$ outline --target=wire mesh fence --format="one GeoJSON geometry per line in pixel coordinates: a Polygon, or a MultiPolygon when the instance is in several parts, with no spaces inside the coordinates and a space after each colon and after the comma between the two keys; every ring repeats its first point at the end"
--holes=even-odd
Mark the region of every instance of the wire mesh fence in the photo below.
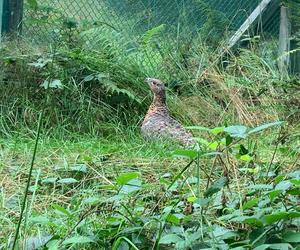
{"type": "Polygon", "coordinates": [[[198,32],[210,22],[214,22],[213,25],[218,26],[224,30],[235,30],[244,22],[246,18],[254,9],[259,4],[260,0],[245,1],[241,0],[228,0],[230,1],[216,0],[205,1],[197,0],[178,0],[174,1],[164,0],[127,0],[123,1],[115,0],[63,0],[43,1],[39,0],[37,5],[26,4],[25,8],[24,23],[26,34],[45,40],[56,38],[52,33],[58,30],[69,28],[84,29],[99,25],[106,25],[125,34],[138,35],[146,31],[162,24],[167,25],[168,31],[173,31],[173,35],[184,30],[187,34],[190,33],[198,32]]]}
{"type": "MultiPolygon", "coordinates": [[[[182,45],[187,46],[192,43],[201,41],[217,47],[224,38],[228,37],[238,29],[262,0],[255,0],[248,1],[240,0],[211,0],[207,1],[201,0],[127,0],[121,1],[115,0],[38,0],[36,5],[34,1],[26,1],[23,22],[23,33],[25,37],[39,43],[58,43],[63,41],[78,44],[79,40],[88,48],[94,49],[98,46],[106,47],[102,40],[116,41],[120,44],[126,45],[128,51],[140,47],[144,48],[149,42],[153,45],[147,52],[151,61],[142,63],[148,63],[162,56],[166,49],[173,50],[182,45]],[[164,52],[159,48],[164,47],[164,52]]],[[[261,23],[256,25],[256,29],[263,29],[269,36],[277,36],[279,28],[279,2],[275,0],[276,4],[272,7],[274,11],[261,17],[261,23]]]]}

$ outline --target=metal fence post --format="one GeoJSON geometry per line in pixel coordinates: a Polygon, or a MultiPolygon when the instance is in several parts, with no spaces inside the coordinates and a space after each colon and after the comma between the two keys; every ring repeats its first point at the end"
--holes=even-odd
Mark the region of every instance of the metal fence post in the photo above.
{"type": "Polygon", "coordinates": [[[7,34],[15,36],[21,32],[22,23],[23,11],[23,1],[25,0],[0,0],[0,5],[1,5],[0,9],[1,19],[1,34],[7,33],[7,34]]]}
{"type": "Polygon", "coordinates": [[[3,34],[7,32],[8,32],[9,28],[9,18],[10,14],[9,5],[9,0],[2,0],[2,13],[1,17],[2,25],[1,29],[2,33],[3,34]]]}
{"type": "Polygon", "coordinates": [[[4,0],[0,0],[0,37],[1,39],[2,29],[2,25],[3,21],[2,23],[3,18],[3,14],[4,0]]]}
{"type": "Polygon", "coordinates": [[[290,25],[288,12],[288,8],[284,5],[282,3],[280,10],[280,24],[279,45],[279,69],[283,76],[287,76],[290,64],[290,57],[289,53],[290,49],[290,25]]]}

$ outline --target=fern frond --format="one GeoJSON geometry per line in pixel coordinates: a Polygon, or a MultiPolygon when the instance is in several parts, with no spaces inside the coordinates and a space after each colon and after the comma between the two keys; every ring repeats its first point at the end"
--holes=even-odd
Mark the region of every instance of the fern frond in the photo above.
{"type": "Polygon", "coordinates": [[[111,80],[107,78],[106,79],[101,77],[98,79],[106,91],[111,93],[114,94],[123,94],[127,96],[130,99],[136,102],[141,103],[141,102],[134,94],[127,90],[123,88],[118,87],[116,83],[111,80]]]}
{"type": "Polygon", "coordinates": [[[153,38],[163,31],[164,31],[165,27],[165,24],[161,24],[161,25],[155,27],[151,29],[146,31],[143,35],[142,38],[142,42],[144,46],[150,45],[149,44],[153,38]]]}

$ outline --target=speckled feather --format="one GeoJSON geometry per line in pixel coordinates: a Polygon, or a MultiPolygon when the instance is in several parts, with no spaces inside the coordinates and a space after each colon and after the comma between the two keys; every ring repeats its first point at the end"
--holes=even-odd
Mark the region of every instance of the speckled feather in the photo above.
{"type": "Polygon", "coordinates": [[[158,79],[148,78],[146,81],[149,85],[154,95],[153,100],[143,121],[141,129],[143,134],[148,137],[162,137],[174,139],[182,144],[187,145],[186,146],[195,144],[192,138],[192,134],[185,130],[183,126],[180,123],[170,116],[166,103],[165,88],[164,84],[158,79]]]}

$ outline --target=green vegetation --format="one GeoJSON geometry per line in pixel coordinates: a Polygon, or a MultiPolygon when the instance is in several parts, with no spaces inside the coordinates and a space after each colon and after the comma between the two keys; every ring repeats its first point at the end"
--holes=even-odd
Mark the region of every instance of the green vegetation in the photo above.
{"type": "MultiPolygon", "coordinates": [[[[193,150],[178,150],[176,145],[160,142],[146,142],[132,131],[107,139],[81,137],[68,141],[42,138],[39,142],[39,148],[29,188],[28,199],[26,210],[27,218],[23,223],[20,244],[47,244],[48,249],[59,249],[71,247],[78,249],[129,249],[130,245],[134,249],[186,249],[190,247],[197,249],[211,248],[216,249],[250,248],[265,249],[269,246],[276,249],[287,249],[298,244],[300,212],[296,202],[299,198],[299,171],[296,171],[300,152],[289,144],[282,144],[283,123],[277,122],[252,129],[242,126],[221,127],[210,129],[199,127],[191,127],[198,135],[197,140],[201,146],[193,150]],[[266,136],[268,131],[276,132],[281,127],[277,140],[273,141],[274,136],[266,136]]],[[[6,170],[3,174],[2,208],[0,215],[1,224],[7,229],[1,234],[2,248],[6,248],[13,237],[17,218],[14,211],[19,211],[28,169],[34,140],[22,138],[10,138],[1,141],[1,168],[6,170]]]]}
{"type": "MultiPolygon", "coordinates": [[[[56,37],[50,46],[30,42],[30,37],[17,41],[3,41],[0,47],[0,249],[9,249],[16,243],[16,249],[230,249],[299,249],[300,235],[300,170],[299,77],[293,75],[283,78],[277,68],[276,41],[247,36],[243,41],[244,47],[220,56],[222,48],[220,29],[228,20],[218,12],[209,9],[205,25],[193,34],[179,30],[175,40],[171,23],[159,24],[144,29],[136,27],[134,40],[126,27],[121,31],[101,22],[97,24],[70,18],[58,9],[36,4],[36,1],[26,1],[35,17],[27,20],[29,26],[38,20],[43,20],[45,39],[56,37]],[[168,86],[168,105],[172,114],[192,131],[197,142],[194,148],[185,149],[173,142],[160,140],[147,140],[140,135],[140,125],[152,97],[143,80],[148,76],[161,78],[168,86]],[[205,35],[212,30],[215,18],[219,21],[213,29],[214,35],[205,40],[205,35]],[[18,241],[14,241],[18,225],[20,226],[18,241]],[[53,22],[54,31],[49,28],[49,20],[53,22]]],[[[128,23],[136,23],[141,12],[128,13],[128,23]]],[[[203,1],[194,1],[200,8],[208,8],[203,1]]],[[[116,5],[112,17],[117,24],[116,11],[122,7],[116,5]]],[[[103,0],[100,8],[113,8],[103,0]]]]}

